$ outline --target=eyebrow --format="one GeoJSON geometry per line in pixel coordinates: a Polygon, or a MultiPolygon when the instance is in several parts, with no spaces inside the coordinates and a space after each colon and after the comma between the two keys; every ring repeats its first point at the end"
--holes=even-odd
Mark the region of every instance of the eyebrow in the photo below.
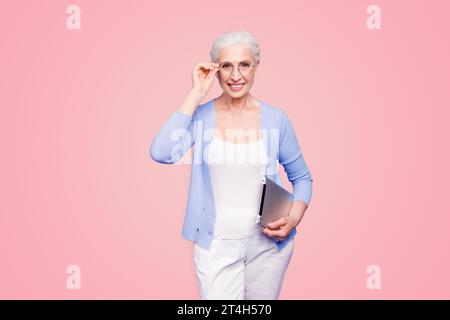
{"type": "MultiPolygon", "coordinates": [[[[244,62],[252,62],[250,61],[252,60],[249,59],[245,60],[239,61],[239,63],[244,62]]],[[[220,62],[220,64],[225,63],[233,63],[229,61],[222,61],[224,62],[220,62]]]]}

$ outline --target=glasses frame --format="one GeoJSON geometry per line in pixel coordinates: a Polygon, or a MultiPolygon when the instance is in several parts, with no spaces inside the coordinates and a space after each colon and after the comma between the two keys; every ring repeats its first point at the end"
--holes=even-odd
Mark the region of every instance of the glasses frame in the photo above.
{"type": "MultiPolygon", "coordinates": [[[[238,67],[237,69],[240,74],[244,76],[251,74],[255,69],[255,67],[257,67],[259,63],[259,61],[255,62],[253,62],[249,60],[244,60],[239,62],[238,67]],[[250,71],[246,73],[241,72],[240,68],[239,70],[239,65],[244,62],[246,62],[250,63],[250,71]]],[[[229,77],[233,72],[235,68],[235,65],[228,61],[225,61],[219,64],[219,73],[223,75],[225,77],[229,77]],[[227,63],[231,64],[233,68],[232,69],[230,72],[224,75],[223,72],[224,72],[222,69],[223,64],[225,64],[227,63]]]]}

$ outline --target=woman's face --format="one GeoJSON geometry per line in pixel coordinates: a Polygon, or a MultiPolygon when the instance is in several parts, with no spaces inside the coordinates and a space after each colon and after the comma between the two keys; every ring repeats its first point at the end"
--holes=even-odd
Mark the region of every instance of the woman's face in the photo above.
{"type": "Polygon", "coordinates": [[[256,70],[255,62],[251,51],[249,47],[243,44],[238,44],[220,49],[218,60],[220,71],[216,73],[219,80],[219,83],[225,94],[227,94],[232,98],[239,98],[245,96],[250,90],[253,84],[256,70]]]}

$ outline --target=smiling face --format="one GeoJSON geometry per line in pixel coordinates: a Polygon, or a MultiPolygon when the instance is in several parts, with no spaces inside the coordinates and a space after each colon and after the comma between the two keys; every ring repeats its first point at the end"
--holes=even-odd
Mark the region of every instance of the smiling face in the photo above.
{"type": "Polygon", "coordinates": [[[217,75],[219,83],[225,94],[229,95],[232,98],[239,98],[248,94],[253,84],[256,72],[255,60],[249,47],[244,44],[238,44],[223,48],[220,50],[217,62],[220,64],[220,69],[217,75]]]}

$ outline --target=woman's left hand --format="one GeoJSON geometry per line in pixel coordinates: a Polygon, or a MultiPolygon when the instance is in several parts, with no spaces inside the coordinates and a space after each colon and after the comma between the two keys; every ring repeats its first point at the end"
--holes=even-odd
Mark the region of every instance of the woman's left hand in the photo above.
{"type": "Polygon", "coordinates": [[[300,221],[296,218],[290,215],[288,215],[288,216],[280,218],[280,219],[268,224],[266,228],[263,229],[263,233],[278,240],[285,240],[292,230],[298,225],[300,221]]]}

